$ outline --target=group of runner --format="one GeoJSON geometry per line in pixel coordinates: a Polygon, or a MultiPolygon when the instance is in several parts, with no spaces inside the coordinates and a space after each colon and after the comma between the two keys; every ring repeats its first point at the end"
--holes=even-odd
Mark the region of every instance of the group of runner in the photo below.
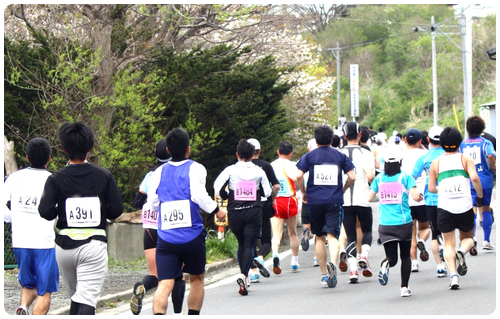
{"type": "MultiPolygon", "coordinates": [[[[314,263],[319,267],[321,284],[333,289],[337,284],[337,270],[350,271],[349,282],[356,283],[361,269],[364,278],[373,276],[368,259],[372,242],[373,216],[370,201],[379,200],[379,244],[383,245],[386,257],[381,263],[377,281],[387,285],[390,270],[401,259],[401,297],[410,297],[409,273],[418,271],[417,249],[423,262],[430,258],[424,243],[430,236],[432,253],[437,265],[437,277],[450,276],[450,289],[459,289],[459,278],[467,273],[465,254],[477,255],[476,214],[480,215],[484,234],[483,250],[495,249],[490,240],[493,216],[490,204],[494,178],[496,155],[493,143],[482,137],[484,122],[478,115],[468,119],[466,125],[469,137],[464,141],[458,129],[431,127],[426,138],[429,150],[424,147],[424,135],[419,129],[411,129],[402,137],[405,147],[399,147],[398,136],[383,149],[368,146],[371,131],[354,122],[347,122],[341,128],[346,145],[334,145],[334,130],[328,125],[317,125],[307,151],[297,163],[292,162],[293,145],[286,141],[279,142],[277,153],[278,159],[270,163],[259,159],[261,145],[256,139],[241,139],[236,148],[237,162],[223,170],[213,183],[215,194],[228,201],[227,214],[230,229],[237,238],[240,274],[236,280],[240,295],[248,295],[249,284],[259,282],[260,276],[271,277],[263,259],[271,252],[274,275],[282,274],[279,251],[285,222],[288,229],[292,254],[290,270],[299,270],[299,245],[307,251],[310,239],[314,237],[315,247],[314,263]],[[298,202],[297,189],[301,192],[303,233],[300,242],[297,233],[298,202]],[[460,243],[456,251],[455,229],[459,229],[460,243]],[[261,241],[260,250],[256,250],[259,237],[261,241]]],[[[58,132],[62,147],[69,159],[68,165],[52,174],[46,170],[51,151],[49,143],[40,137],[30,140],[25,150],[30,167],[10,175],[5,182],[5,209],[4,220],[13,224],[12,231],[14,252],[20,268],[19,279],[22,286],[21,304],[16,313],[25,315],[34,301],[33,314],[47,314],[50,304],[50,294],[58,290],[59,271],[71,298],[70,314],[95,315],[95,309],[107,269],[106,222],[122,215],[123,207],[120,192],[109,170],[87,162],[88,153],[93,149],[94,133],[84,122],[63,123],[58,132]],[[57,218],[55,236],[52,228],[57,218]]],[[[149,274],[134,286],[130,307],[134,314],[140,314],[145,292],[154,288],[153,314],[165,314],[170,294],[175,314],[181,314],[185,288],[184,273],[189,273],[188,314],[199,314],[204,300],[205,245],[206,233],[199,210],[214,214],[222,222],[227,215],[208,194],[206,186],[206,168],[190,159],[190,139],[186,131],[177,127],[154,146],[158,163],[144,178],[134,202],[135,207],[141,208],[144,231],[144,247],[149,274]]]]}

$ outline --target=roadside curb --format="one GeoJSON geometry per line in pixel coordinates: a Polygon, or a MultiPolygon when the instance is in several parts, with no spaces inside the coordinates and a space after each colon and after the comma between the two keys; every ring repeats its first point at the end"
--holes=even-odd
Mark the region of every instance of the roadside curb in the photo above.
{"type": "MultiPolygon", "coordinates": [[[[97,304],[96,312],[98,311],[100,306],[103,302],[110,303],[116,303],[120,301],[126,300],[130,300],[132,296],[133,288],[132,288],[125,291],[114,294],[109,294],[105,296],[100,297],[97,304]]],[[[205,276],[231,267],[237,264],[237,258],[232,258],[221,261],[210,263],[206,265],[205,276]]],[[[48,315],[69,315],[70,310],[70,306],[66,306],[59,309],[53,311],[49,311],[48,315]]],[[[186,274],[186,290],[189,290],[189,283],[188,285],[189,276],[190,275],[186,274]]]]}

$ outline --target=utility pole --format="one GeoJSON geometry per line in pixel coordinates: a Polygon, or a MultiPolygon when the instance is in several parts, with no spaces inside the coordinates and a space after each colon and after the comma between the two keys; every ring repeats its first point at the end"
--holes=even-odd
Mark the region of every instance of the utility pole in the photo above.
{"type": "MultiPolygon", "coordinates": [[[[472,113],[472,44],[471,27],[467,25],[470,21],[468,22],[462,4],[461,21],[462,47],[463,73],[464,106],[464,110],[465,118],[464,127],[465,123],[472,113]]],[[[467,132],[468,131],[464,130],[465,135],[467,138],[467,132]]]]}
{"type": "Polygon", "coordinates": [[[337,84],[337,105],[338,120],[340,121],[341,104],[340,81],[340,49],[339,42],[336,43],[336,48],[330,48],[326,49],[329,50],[333,54],[336,59],[337,67],[337,76],[336,80],[337,84]],[[334,49],[336,49],[336,53],[335,54],[334,49]]]}
{"type": "Polygon", "coordinates": [[[434,17],[433,15],[431,18],[431,28],[432,50],[432,63],[433,85],[433,106],[434,122],[434,126],[438,126],[438,105],[437,84],[437,80],[436,59],[435,36],[436,26],[435,28],[434,17]]]}

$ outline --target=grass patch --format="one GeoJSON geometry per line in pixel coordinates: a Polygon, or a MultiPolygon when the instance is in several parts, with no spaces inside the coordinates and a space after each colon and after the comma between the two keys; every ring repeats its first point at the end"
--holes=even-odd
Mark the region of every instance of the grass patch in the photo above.
{"type": "Polygon", "coordinates": [[[206,249],[207,263],[223,260],[229,258],[235,258],[237,254],[238,244],[237,240],[235,236],[230,230],[225,233],[225,237],[223,241],[217,238],[217,232],[212,230],[208,232],[208,237],[206,241],[206,249]]]}
{"type": "Polygon", "coordinates": [[[145,257],[141,257],[133,260],[124,261],[120,260],[116,260],[111,258],[108,259],[108,270],[111,271],[115,271],[119,272],[121,271],[125,272],[130,271],[141,271],[145,269],[147,269],[147,264],[146,259],[145,257]]]}

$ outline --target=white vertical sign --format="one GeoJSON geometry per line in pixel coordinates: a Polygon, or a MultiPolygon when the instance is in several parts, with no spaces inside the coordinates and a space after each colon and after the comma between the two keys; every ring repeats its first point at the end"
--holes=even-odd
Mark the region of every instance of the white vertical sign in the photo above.
{"type": "Polygon", "coordinates": [[[351,112],[351,116],[354,117],[358,117],[359,115],[359,96],[358,92],[359,88],[358,75],[358,64],[351,64],[350,67],[350,94],[351,112]]]}

